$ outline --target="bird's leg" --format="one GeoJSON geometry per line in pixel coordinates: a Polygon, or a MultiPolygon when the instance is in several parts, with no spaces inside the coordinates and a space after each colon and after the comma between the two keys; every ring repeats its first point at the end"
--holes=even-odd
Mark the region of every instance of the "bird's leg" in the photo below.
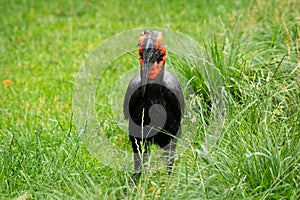
{"type": "Polygon", "coordinates": [[[140,176],[143,170],[143,167],[145,163],[148,159],[147,153],[145,152],[143,153],[134,153],[134,173],[133,177],[135,177],[135,179],[140,176]]]}
{"type": "Polygon", "coordinates": [[[147,151],[147,145],[145,144],[144,143],[142,139],[136,138],[131,138],[132,147],[134,152],[134,173],[132,177],[132,181],[134,181],[141,175],[143,168],[144,163],[148,160],[147,151]]]}
{"type": "Polygon", "coordinates": [[[134,153],[134,172],[131,178],[131,184],[133,184],[133,186],[137,178],[138,179],[140,177],[141,173],[141,164],[142,160],[140,154],[138,153],[134,153]]]}
{"type": "Polygon", "coordinates": [[[177,139],[175,137],[171,139],[168,145],[167,145],[162,148],[164,151],[163,157],[166,158],[167,158],[168,166],[168,170],[170,175],[172,172],[172,170],[175,158],[176,152],[176,147],[177,139]]]}

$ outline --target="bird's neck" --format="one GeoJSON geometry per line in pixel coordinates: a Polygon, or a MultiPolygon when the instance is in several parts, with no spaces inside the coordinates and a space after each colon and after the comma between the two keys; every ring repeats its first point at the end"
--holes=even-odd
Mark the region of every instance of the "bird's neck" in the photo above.
{"type": "Polygon", "coordinates": [[[149,99],[158,99],[162,97],[163,95],[163,85],[158,83],[148,83],[146,86],[144,98],[149,99]]]}

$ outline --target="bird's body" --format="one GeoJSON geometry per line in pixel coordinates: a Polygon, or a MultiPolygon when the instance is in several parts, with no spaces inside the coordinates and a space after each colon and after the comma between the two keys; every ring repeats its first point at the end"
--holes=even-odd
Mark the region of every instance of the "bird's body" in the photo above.
{"type": "Polygon", "coordinates": [[[159,145],[162,148],[169,144],[170,140],[174,137],[177,137],[180,130],[180,126],[183,104],[184,104],[180,86],[176,78],[166,70],[162,84],[150,83],[147,84],[144,96],[142,96],[141,80],[139,75],[135,76],[130,83],[125,96],[124,106],[125,118],[129,120],[129,129],[130,139],[133,145],[134,153],[138,153],[138,149],[134,140],[139,140],[143,139],[144,141],[159,145]]]}
{"type": "MultiPolygon", "coordinates": [[[[142,37],[143,37],[142,41],[139,40],[140,47],[139,52],[141,67],[140,73],[133,77],[127,89],[124,101],[124,112],[125,118],[129,120],[129,137],[133,148],[135,164],[135,172],[140,173],[142,161],[140,154],[142,153],[147,153],[147,144],[156,144],[170,154],[174,153],[176,145],[176,139],[179,135],[181,130],[181,120],[184,108],[184,100],[182,91],[178,80],[169,72],[164,70],[164,64],[166,55],[166,51],[164,43],[159,44],[155,47],[149,43],[154,43],[161,39],[162,43],[161,33],[154,31],[144,31],[142,37]]],[[[169,161],[171,166],[174,160],[172,157],[169,161]]]]}

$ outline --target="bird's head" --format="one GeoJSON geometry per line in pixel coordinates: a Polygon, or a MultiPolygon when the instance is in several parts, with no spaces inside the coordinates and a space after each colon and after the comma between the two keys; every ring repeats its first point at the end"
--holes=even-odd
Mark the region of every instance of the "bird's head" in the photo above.
{"type": "Polygon", "coordinates": [[[163,77],[164,69],[164,65],[166,57],[166,46],[163,40],[161,32],[150,30],[146,30],[142,32],[138,41],[138,53],[140,61],[141,71],[141,76],[142,84],[144,85],[148,83],[162,78],[163,77]]]}

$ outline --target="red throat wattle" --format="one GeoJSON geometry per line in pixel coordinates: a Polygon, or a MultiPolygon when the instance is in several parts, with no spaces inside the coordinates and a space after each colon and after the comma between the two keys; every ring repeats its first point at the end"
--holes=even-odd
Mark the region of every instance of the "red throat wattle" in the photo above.
{"type": "MultiPolygon", "coordinates": [[[[161,56],[159,60],[159,62],[155,61],[151,68],[151,69],[148,75],[148,79],[152,80],[156,78],[159,74],[165,62],[167,53],[166,52],[166,46],[163,40],[161,31],[160,33],[159,31],[156,37],[154,37],[155,41],[155,50],[159,50],[161,56]]],[[[144,47],[144,42],[146,38],[146,37],[151,38],[151,37],[153,38],[151,34],[145,34],[145,32],[142,32],[138,42],[139,47],[138,52],[140,63],[142,70],[144,70],[144,61],[142,55],[142,54],[144,47]]]]}

